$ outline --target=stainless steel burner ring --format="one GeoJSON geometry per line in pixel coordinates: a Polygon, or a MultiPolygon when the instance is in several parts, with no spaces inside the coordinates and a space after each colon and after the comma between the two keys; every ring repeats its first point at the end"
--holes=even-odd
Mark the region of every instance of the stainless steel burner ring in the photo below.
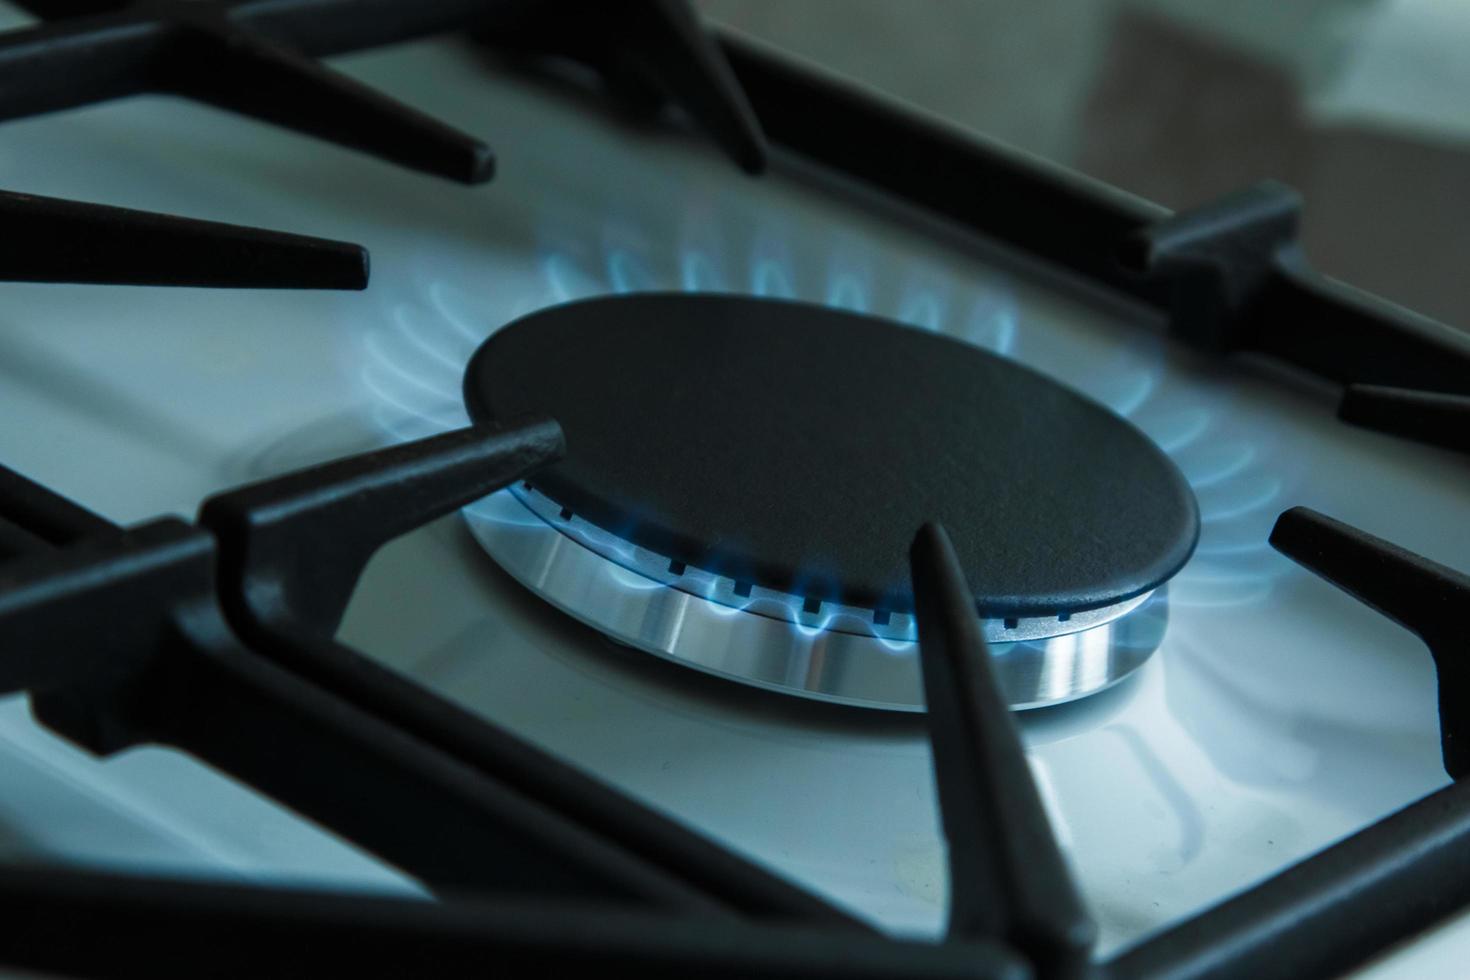
{"type": "MultiPolygon", "coordinates": [[[[820,700],[906,711],[924,710],[913,617],[895,613],[876,623],[872,611],[825,603],[814,610],[795,597],[682,567],[563,512],[554,502],[525,486],[496,494],[464,511],[469,528],[494,560],[528,589],[557,608],[619,642],[702,671],[760,687],[820,700]]],[[[1053,617],[983,621],[1005,695],[1015,709],[1037,707],[1081,698],[1112,685],[1142,665],[1161,643],[1167,623],[1166,587],[1154,592],[1062,620],[1053,617]]]]}

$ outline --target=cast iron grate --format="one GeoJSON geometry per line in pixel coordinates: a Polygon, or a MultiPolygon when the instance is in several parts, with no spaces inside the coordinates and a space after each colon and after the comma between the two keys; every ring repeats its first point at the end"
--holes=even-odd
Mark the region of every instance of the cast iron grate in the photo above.
{"type": "MultiPolygon", "coordinates": [[[[0,870],[0,960],[33,969],[100,974],[314,975],[345,970],[480,974],[491,962],[514,974],[630,967],[645,975],[840,977],[1069,977],[1164,978],[1332,976],[1470,904],[1470,790],[1458,781],[1209,911],[1102,964],[1091,960],[1092,928],[1049,831],[943,531],[925,527],[911,552],[936,772],[954,892],[948,936],[937,944],[877,937],[832,906],[386,672],[331,638],[347,597],[369,555],[387,539],[531,473],[560,451],[555,423],[531,420],[502,429],[467,429],[245,488],[208,501],[197,524],[163,520],[125,531],[7,470],[0,482],[0,690],[28,690],[42,723],[99,753],[154,740],[195,754],[403,869],[441,897],[437,904],[63,871],[0,870]]],[[[1470,346],[1461,335],[1311,273],[1293,245],[1296,208],[1291,192],[1272,184],[1179,216],[960,136],[743,44],[724,43],[761,126],[788,149],[1160,308],[1185,338],[1214,350],[1259,350],[1351,386],[1342,413],[1420,438],[1455,432],[1470,385],[1470,346]]],[[[1271,540],[1279,549],[1424,637],[1440,671],[1443,754],[1451,777],[1463,772],[1466,577],[1307,510],[1284,513],[1271,540]]],[[[316,55],[386,39],[372,18],[333,40],[322,19],[365,0],[251,0],[228,9],[260,35],[316,55]]],[[[103,75],[153,49],[114,36],[173,41],[175,6],[118,14],[99,34],[91,17],[54,32],[68,58],[98,41],[103,75]]],[[[652,96],[648,59],[600,64],[619,91],[652,96]]],[[[433,4],[434,24],[381,1],[421,31],[459,26],[466,5],[433,4]]],[[[80,100],[106,96],[127,72],[90,82],[80,100]]],[[[681,6],[654,2],[649,16],[664,24],[681,6]]],[[[95,5],[49,5],[53,12],[96,13],[95,5]]]]}
{"type": "Polygon", "coordinates": [[[41,25],[0,34],[0,69],[8,80],[0,100],[0,118],[11,119],[147,92],[176,93],[361,150],[406,167],[468,183],[484,182],[493,175],[494,158],[486,144],[314,61],[317,56],[466,25],[485,4],[457,3],[400,4],[256,0],[239,4],[170,0],[131,3],[112,0],[31,0],[21,5],[45,20],[41,25]]]}
{"type": "MultiPolygon", "coordinates": [[[[1312,271],[1296,242],[1300,202],[1294,190],[1269,181],[1179,214],[915,114],[899,106],[798,65],[737,37],[725,36],[723,48],[770,141],[888,195],[938,215],[945,222],[1017,249],[1160,310],[1176,337],[1211,352],[1259,352],[1344,386],[1386,386],[1413,392],[1470,396],[1470,336],[1312,271]]],[[[1388,396],[1358,394],[1343,407],[1343,417],[1422,441],[1462,445],[1463,402],[1406,411],[1403,397],[1381,409],[1388,396]]]]}
{"type": "MultiPolygon", "coordinates": [[[[231,3],[190,0],[31,0],[20,5],[44,20],[41,24],[0,34],[0,120],[14,119],[146,92],[179,94],[353,148],[410,169],[471,184],[491,179],[495,158],[486,144],[323,65],[313,59],[454,29],[474,29],[515,50],[573,58],[594,66],[611,88],[648,109],[672,100],[703,126],[740,166],[755,173],[765,165],[765,144],[758,126],[720,51],[682,0],[646,0],[616,5],[567,0],[537,4],[521,0],[247,0],[231,3]]],[[[248,287],[364,288],[367,276],[367,256],[360,246],[18,194],[0,195],[7,233],[0,255],[0,278],[29,281],[248,287]]]]}
{"type": "Polygon", "coordinates": [[[764,165],[765,149],[759,127],[724,58],[684,0],[637,0],[616,5],[580,0],[322,0],[23,0],[21,6],[44,20],[41,25],[0,34],[0,119],[12,119],[147,92],[175,93],[347,146],[411,169],[473,185],[492,178],[495,159],[488,145],[321,64],[315,59],[451,30],[470,30],[514,49],[573,57],[595,66],[619,91],[646,102],[671,98],[702,124],[742,167],[757,172],[764,165]]]}
{"type": "MultiPolygon", "coordinates": [[[[532,473],[561,452],[558,426],[534,418],[502,428],[461,430],[244,487],[206,502],[198,525],[167,519],[124,530],[8,470],[0,474],[0,690],[27,690],[41,722],[96,753],[150,741],[176,747],[218,767],[402,869],[442,897],[439,905],[70,872],[0,871],[0,900],[13,927],[0,933],[0,960],[32,968],[116,975],[135,971],[250,975],[266,966],[305,975],[326,961],[369,970],[415,957],[450,975],[483,967],[485,955],[528,970],[616,963],[659,976],[697,968],[732,977],[754,969],[792,977],[1123,977],[1326,976],[1348,967],[1470,901],[1470,791],[1457,782],[1241,895],[1101,965],[1090,960],[1093,929],[1052,836],[947,537],[933,525],[917,535],[912,562],[933,751],[953,889],[948,937],[940,944],[882,940],[833,907],[430,694],[331,639],[349,593],[370,556],[387,540],[532,473]],[[167,965],[147,955],[162,934],[173,935],[167,965]]],[[[1272,543],[1425,637],[1440,664],[1446,768],[1463,771],[1462,629],[1457,611],[1470,596],[1470,579],[1300,508],[1282,515],[1272,543]]]]}

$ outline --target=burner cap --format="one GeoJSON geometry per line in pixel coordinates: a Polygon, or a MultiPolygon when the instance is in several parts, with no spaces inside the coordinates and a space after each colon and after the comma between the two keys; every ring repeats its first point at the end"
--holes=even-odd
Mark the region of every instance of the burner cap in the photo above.
{"type": "Polygon", "coordinates": [[[1062,617],[1122,602],[1160,587],[1189,559],[1198,534],[1198,513],[1190,487],[1169,459],[1126,420],[1035,371],[962,342],[865,315],[795,302],[710,294],[641,294],[577,302],[536,312],[498,331],[477,350],[464,379],[467,407],[476,420],[500,420],[531,411],[555,416],[566,432],[567,457],[535,478],[535,489],[572,515],[682,566],[821,602],[898,612],[913,608],[905,556],[915,529],[932,520],[948,528],[983,617],[1062,617]]]}

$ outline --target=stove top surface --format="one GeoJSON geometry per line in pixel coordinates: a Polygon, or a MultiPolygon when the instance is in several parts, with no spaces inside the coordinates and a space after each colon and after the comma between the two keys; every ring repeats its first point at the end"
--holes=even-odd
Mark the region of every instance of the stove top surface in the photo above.
{"type": "MultiPolygon", "coordinates": [[[[758,184],[688,136],[618,118],[574,88],[525,78],[459,42],[431,40],[336,60],[341,70],[510,148],[492,185],[465,190],[278,129],[154,95],[9,124],[8,184],[31,191],[364,241],[374,252],[373,286],[361,294],[136,289],[6,284],[0,347],[0,460],[120,523],[194,510],[207,494],[314,462],[466,424],[460,384],[470,355],[495,329],[556,302],[644,290],[768,294],[867,312],[977,343],[1086,394],[1128,421],[1171,457],[1199,504],[1199,545],[1169,585],[1169,625],[1158,652],[1122,683],[1087,699],[1019,716],[1032,774],[1109,953],[1269,875],[1448,782],[1440,763],[1433,668],[1419,641],[1270,550],[1266,538],[1280,510],[1305,503],[1451,566],[1470,556],[1462,462],[1447,453],[1341,425],[1328,388],[1260,361],[1211,359],[1164,339],[1156,316],[824,180],[782,155],[758,184]]],[[[342,624],[341,638],[377,660],[894,933],[935,936],[944,924],[947,884],[928,740],[920,719],[786,699],[708,678],[629,651],[539,601],[489,559],[457,517],[394,541],[371,564],[342,624]]],[[[411,881],[180,754],[152,748],[97,762],[36,727],[13,697],[0,708],[0,751],[14,762],[0,788],[0,848],[9,860],[149,866],[196,875],[325,882],[417,894],[411,881]]]]}

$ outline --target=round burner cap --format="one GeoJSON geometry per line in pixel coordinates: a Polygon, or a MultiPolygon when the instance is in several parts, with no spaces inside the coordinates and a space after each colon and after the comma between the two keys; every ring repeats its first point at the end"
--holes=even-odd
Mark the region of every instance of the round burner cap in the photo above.
{"type": "Polygon", "coordinates": [[[465,399],[472,418],[488,422],[534,411],[556,417],[566,434],[567,456],[534,479],[535,490],[582,520],[682,566],[798,596],[813,606],[828,602],[898,613],[913,608],[906,554],[915,529],[932,520],[948,528],[983,617],[1062,617],[1122,602],[1160,587],[1188,560],[1198,536],[1198,512],[1190,487],[1169,458],[1129,423],[1074,391],[1024,366],[959,341],[874,317],[803,303],[711,294],[637,294],[571,303],[533,313],[497,332],[479,348],[466,371],[465,399]]]}

